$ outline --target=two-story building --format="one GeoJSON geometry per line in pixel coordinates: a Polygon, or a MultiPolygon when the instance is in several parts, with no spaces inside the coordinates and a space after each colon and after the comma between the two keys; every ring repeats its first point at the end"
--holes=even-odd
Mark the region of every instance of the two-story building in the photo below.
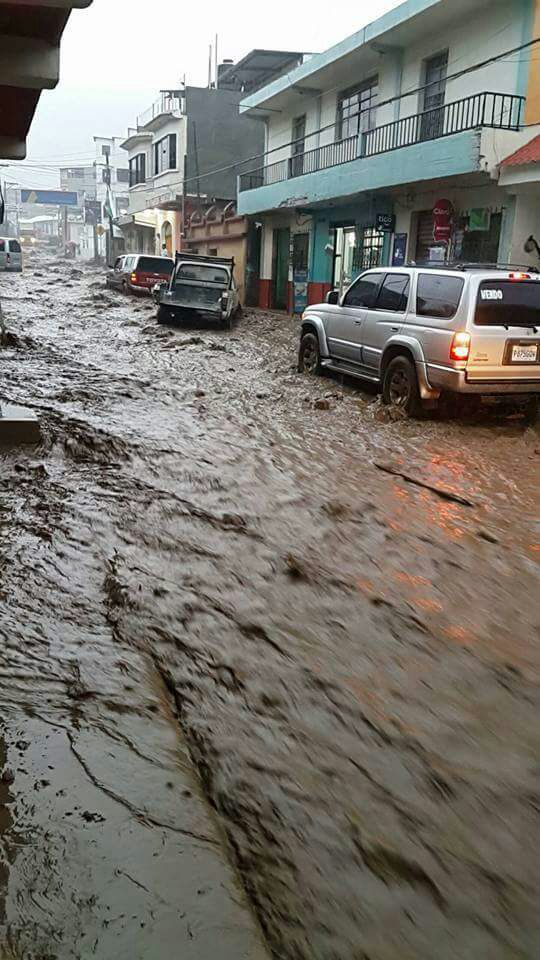
{"type": "Polygon", "coordinates": [[[136,127],[129,130],[123,145],[129,156],[129,214],[118,221],[126,237],[127,250],[154,253],[165,249],[170,254],[182,247],[183,223],[199,205],[215,200],[232,201],[236,196],[236,174],[231,164],[243,149],[250,156],[260,154],[264,147],[264,126],[256,117],[240,117],[238,108],[242,93],[229,87],[207,88],[187,86],[177,90],[164,91],[153,105],[138,117],[136,127]]]}
{"type": "Polygon", "coordinates": [[[249,116],[240,116],[239,105],[244,96],[302,64],[306,56],[299,52],[257,49],[251,51],[237,63],[227,60],[219,64],[216,77],[207,88],[186,85],[176,90],[163,91],[157,101],[137,119],[136,127],[130,129],[123,145],[129,156],[129,213],[118,220],[126,238],[127,249],[131,251],[153,253],[165,250],[170,253],[189,245],[194,249],[234,253],[238,263],[236,278],[242,287],[244,280],[244,267],[257,245],[251,242],[252,234],[258,241],[258,236],[242,219],[232,215],[231,202],[236,202],[238,163],[242,158],[260,155],[264,149],[264,125],[254,110],[249,116]],[[228,214],[223,218],[221,212],[226,209],[228,214]]]}
{"type": "Polygon", "coordinates": [[[345,40],[244,99],[239,107],[243,116],[265,116],[266,140],[264,156],[239,177],[238,212],[262,224],[259,304],[265,307],[302,309],[305,302],[317,302],[332,287],[343,289],[361,270],[372,265],[453,258],[470,261],[507,261],[522,249],[525,238],[515,234],[527,196],[514,189],[508,172],[506,185],[498,182],[501,161],[531,139],[540,120],[539,46],[529,45],[540,32],[540,0],[419,0],[409,0],[345,40]]]}

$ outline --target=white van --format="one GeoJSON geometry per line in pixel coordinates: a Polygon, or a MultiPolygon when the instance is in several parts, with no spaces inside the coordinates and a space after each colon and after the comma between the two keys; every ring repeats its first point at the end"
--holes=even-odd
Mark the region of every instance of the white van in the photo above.
{"type": "Polygon", "coordinates": [[[8,271],[21,272],[23,266],[21,246],[18,240],[10,238],[4,238],[0,237],[0,271],[8,271]]]}

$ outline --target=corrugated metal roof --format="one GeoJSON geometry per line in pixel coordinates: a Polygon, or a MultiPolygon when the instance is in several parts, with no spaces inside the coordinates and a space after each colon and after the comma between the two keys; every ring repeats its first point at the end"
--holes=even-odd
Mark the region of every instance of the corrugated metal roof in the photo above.
{"type": "Polygon", "coordinates": [[[536,163],[540,162],[540,135],[537,135],[530,141],[504,159],[501,164],[501,167],[518,166],[536,163]]]}

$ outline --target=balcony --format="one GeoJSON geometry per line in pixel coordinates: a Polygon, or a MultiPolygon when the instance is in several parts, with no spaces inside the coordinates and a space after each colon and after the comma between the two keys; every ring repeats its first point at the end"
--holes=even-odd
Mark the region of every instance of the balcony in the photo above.
{"type": "Polygon", "coordinates": [[[140,130],[146,128],[150,130],[157,128],[162,121],[168,119],[172,116],[181,116],[184,106],[184,101],[180,91],[169,91],[164,93],[145,111],[137,117],[137,129],[140,130]]]}
{"type": "MultiPolygon", "coordinates": [[[[485,128],[507,131],[519,131],[523,116],[525,99],[517,95],[482,92],[432,110],[399,119],[351,137],[304,151],[290,157],[241,174],[239,178],[240,213],[249,213],[280,206],[295,205],[294,201],[311,202],[396,184],[479,170],[480,152],[479,138],[474,142],[470,135],[485,128]],[[294,181],[297,197],[288,197],[290,181],[294,181]],[[333,177],[322,172],[342,168],[333,177]],[[456,138],[450,149],[447,140],[450,136],[456,138]],[[378,163],[369,162],[374,157],[381,157],[378,163]],[[442,150],[439,142],[444,140],[447,146],[442,150]],[[251,192],[256,192],[257,198],[247,196],[251,192]],[[315,172],[321,176],[310,179],[315,172]],[[272,193],[276,202],[271,202],[272,193]]],[[[324,132],[316,131],[311,137],[324,132]]]]}

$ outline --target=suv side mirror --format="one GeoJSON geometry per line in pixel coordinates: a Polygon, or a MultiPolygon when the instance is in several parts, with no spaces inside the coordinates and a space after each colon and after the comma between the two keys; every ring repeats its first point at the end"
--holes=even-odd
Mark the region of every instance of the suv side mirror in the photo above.
{"type": "Polygon", "coordinates": [[[331,290],[326,296],[326,304],[339,305],[339,290],[331,290]]]}

